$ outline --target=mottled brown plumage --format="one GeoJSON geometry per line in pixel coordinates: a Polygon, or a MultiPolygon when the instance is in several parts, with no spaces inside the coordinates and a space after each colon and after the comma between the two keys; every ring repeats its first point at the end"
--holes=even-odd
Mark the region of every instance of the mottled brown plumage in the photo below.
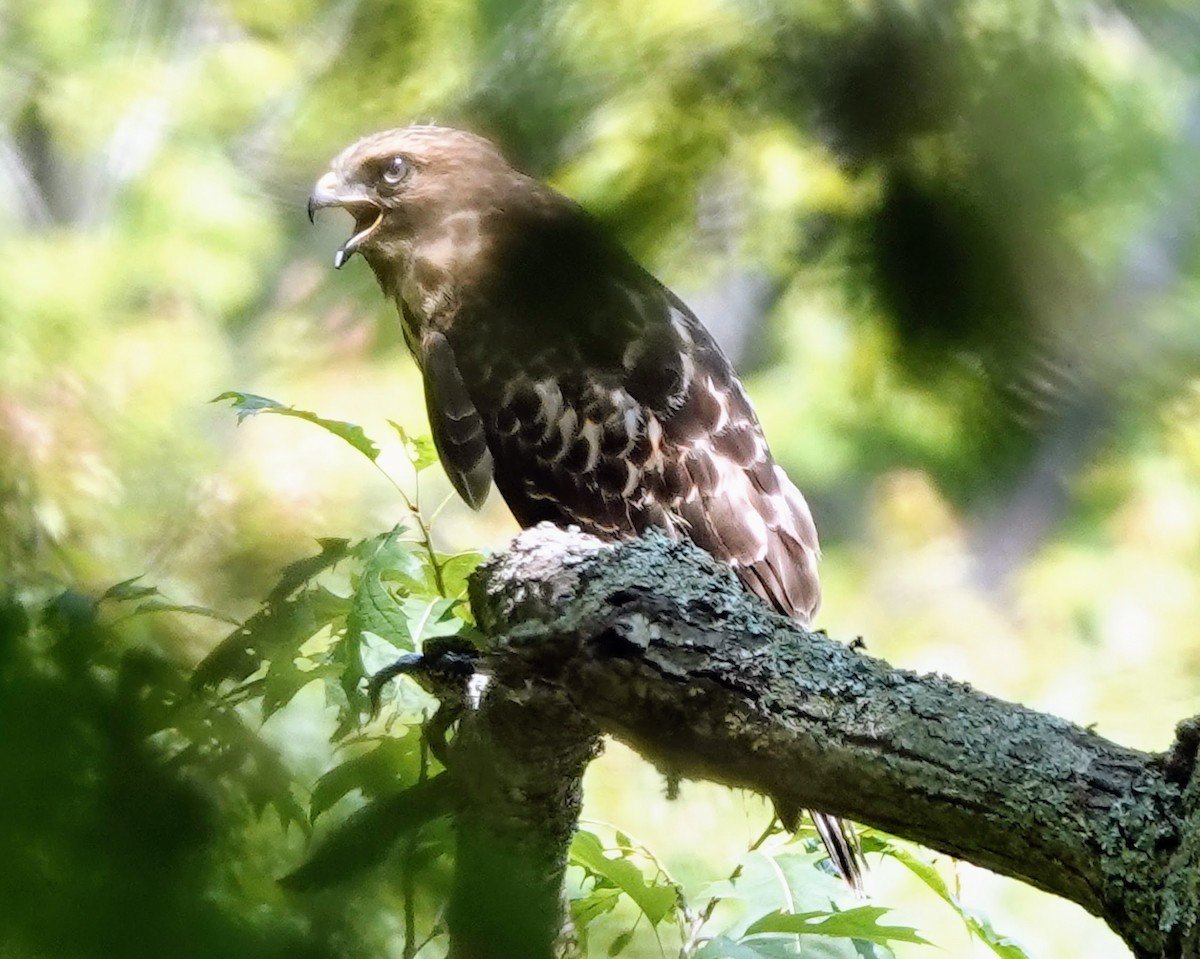
{"type": "MultiPolygon", "coordinates": [[[[490,142],[466,132],[431,126],[416,126],[367,136],[339,155],[314,191],[308,209],[343,207],[355,217],[355,232],[334,258],[338,268],[355,252],[362,255],[401,314],[405,339],[424,376],[429,417],[437,450],[456,490],[475,509],[482,503],[493,481],[523,527],[547,520],[609,538],[632,536],[654,527],[689,539],[732,566],[748,589],[806,625],[819,605],[816,531],[805,499],[774,462],[748,397],[723,354],[686,305],[629,257],[573,201],[513,169],[490,142]]],[[[839,871],[857,885],[860,869],[850,841],[837,820],[817,815],[818,825],[839,871]]]]}

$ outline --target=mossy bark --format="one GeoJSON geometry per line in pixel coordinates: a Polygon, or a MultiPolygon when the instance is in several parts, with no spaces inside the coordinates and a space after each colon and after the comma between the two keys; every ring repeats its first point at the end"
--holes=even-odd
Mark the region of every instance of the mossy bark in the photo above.
{"type": "Polygon", "coordinates": [[[531,841],[522,831],[532,823],[540,831],[541,860],[563,861],[578,800],[578,776],[595,747],[595,729],[611,734],[673,772],[759,791],[784,808],[814,808],[878,827],[1070,899],[1105,919],[1139,957],[1200,957],[1196,920],[1200,847],[1195,785],[1190,785],[1197,737],[1182,736],[1172,755],[1157,756],[1126,748],[1064,720],[1004,702],[945,677],[905,672],[819,634],[809,633],[746,594],[729,571],[689,544],[654,536],[613,547],[577,533],[544,527],[526,532],[475,576],[472,599],[479,623],[492,640],[487,660],[493,704],[468,716],[461,748],[500,779],[483,789],[472,829],[531,841]]]}

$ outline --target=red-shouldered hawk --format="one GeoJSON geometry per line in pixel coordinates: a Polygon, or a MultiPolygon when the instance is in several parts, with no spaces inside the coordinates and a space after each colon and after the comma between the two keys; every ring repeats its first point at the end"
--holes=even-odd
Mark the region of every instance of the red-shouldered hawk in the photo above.
{"type": "MultiPolygon", "coordinates": [[[[748,589],[807,626],[819,604],[818,537],[807,503],[771,455],[750,401],[725,356],[685,304],[639,265],[575,202],[511,167],[491,142],[467,132],[433,126],[416,126],[369,135],[344,151],[317,184],[308,209],[345,208],[355,219],[354,233],[336,253],[335,267],[360,252],[399,311],[406,341],[422,372],[433,439],[453,486],[469,505],[480,507],[493,481],[522,527],[549,520],[610,539],[632,536],[654,527],[688,538],[734,569],[748,589]]],[[[817,813],[814,818],[837,870],[857,888],[861,881],[860,858],[851,834],[837,819],[817,813]]]]}

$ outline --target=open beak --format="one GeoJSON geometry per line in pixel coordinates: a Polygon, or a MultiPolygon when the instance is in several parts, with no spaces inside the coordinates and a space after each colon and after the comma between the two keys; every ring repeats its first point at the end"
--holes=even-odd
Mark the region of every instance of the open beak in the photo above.
{"type": "Polygon", "coordinates": [[[361,193],[345,188],[335,173],[330,170],[320,178],[308,200],[307,209],[309,220],[314,222],[316,210],[331,207],[343,208],[355,218],[355,232],[337,251],[334,258],[334,267],[340,269],[379,225],[382,220],[384,211],[375,201],[361,193]]]}

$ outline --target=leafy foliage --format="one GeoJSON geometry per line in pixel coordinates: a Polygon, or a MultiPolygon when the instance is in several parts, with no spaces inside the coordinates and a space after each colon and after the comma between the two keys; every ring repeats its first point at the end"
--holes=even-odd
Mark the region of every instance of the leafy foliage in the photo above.
{"type": "Polygon", "coordinates": [[[965,907],[937,868],[910,847],[874,830],[866,830],[862,838],[864,850],[877,852],[901,864],[955,911],[971,935],[1002,959],[1029,959],[1023,949],[1013,940],[996,932],[986,918],[965,907]]]}
{"type": "MultiPolygon", "coordinates": [[[[193,896],[200,902],[203,883],[226,886],[229,917],[214,907],[211,917],[163,905],[172,920],[199,922],[195,955],[212,954],[204,923],[233,943],[220,924],[233,920],[244,885],[273,885],[272,874],[295,855],[289,829],[310,837],[318,820],[342,810],[308,859],[282,877],[283,887],[300,892],[374,874],[375,898],[399,895],[409,909],[418,893],[409,876],[394,891],[384,874],[368,872],[409,836],[404,860],[436,887],[448,866],[448,834],[432,826],[450,810],[448,779],[430,769],[420,727],[431,703],[420,689],[404,687],[390,693],[382,715],[371,719],[365,684],[376,665],[435,638],[471,636],[473,624],[465,598],[466,577],[482,557],[476,553],[444,555],[435,550],[417,499],[406,499],[412,520],[364,541],[323,538],[316,553],[285,566],[258,609],[242,622],[206,607],[175,603],[137,576],[112,585],[95,601],[69,590],[52,599],[39,617],[15,599],[6,600],[0,676],[31,693],[27,677],[53,666],[44,682],[64,686],[59,694],[95,700],[95,724],[124,701],[137,705],[110,748],[129,750],[142,775],[122,764],[110,789],[148,791],[126,813],[148,847],[177,847],[180,869],[190,849],[228,841],[213,832],[217,821],[235,837],[238,818],[260,821],[269,809],[281,830],[253,878],[243,869],[222,875],[146,879],[168,885],[154,894],[138,885],[136,894],[193,896]],[[312,685],[322,688],[331,711],[328,738],[342,757],[308,786],[280,749],[258,730],[312,685]],[[161,613],[197,615],[235,626],[191,671],[122,638],[133,626],[161,613]],[[169,844],[158,827],[179,829],[169,844]]],[[[354,424],[333,421],[245,393],[236,395],[239,414],[274,410],[326,429],[375,461],[379,448],[354,424]]],[[[302,923],[312,932],[321,910],[272,895],[265,930],[302,923]]],[[[24,818],[18,813],[32,796],[18,792],[0,810],[11,813],[0,828],[0,848],[7,848],[24,818]]],[[[427,442],[400,434],[414,472],[428,467],[427,442]]],[[[11,875],[28,883],[40,870],[38,854],[26,861],[14,854],[11,875]]],[[[99,861],[79,882],[89,883],[129,853],[113,848],[114,862],[99,861]]],[[[266,941],[245,939],[235,951],[266,956],[266,941]]],[[[99,925],[107,926],[129,913],[123,902],[101,901],[114,914],[99,925]]],[[[365,942],[383,927],[359,923],[353,934],[365,942]]],[[[275,937],[284,955],[291,940],[280,931],[275,937]]],[[[30,746],[20,733],[11,739],[14,749],[30,746]]],[[[167,922],[163,935],[188,937],[167,922]]],[[[77,773],[89,776],[86,758],[77,773]]]]}
{"type": "MultiPolygon", "coordinates": [[[[800,956],[874,957],[890,955],[892,944],[932,945],[914,926],[881,922],[889,908],[850,901],[843,885],[833,877],[814,828],[806,822],[795,836],[781,835],[778,823],[773,821],[729,877],[694,890],[674,879],[651,851],[615,827],[604,827],[614,838],[607,846],[596,832],[580,828],[571,847],[570,861],[583,875],[571,902],[571,915],[579,939],[586,949],[595,928],[610,936],[607,953],[614,956],[629,947],[641,923],[648,924],[662,949],[661,927],[673,925],[680,944],[680,955],[701,959],[800,956]],[[635,910],[633,922],[623,919],[622,903],[627,901],[635,910]],[[818,936],[824,945],[818,954],[803,944],[818,936]],[[735,920],[721,907],[737,905],[735,920]]],[[[862,833],[864,850],[905,866],[955,911],[971,935],[1003,959],[1028,959],[1017,943],[996,933],[987,921],[964,908],[935,865],[914,848],[869,828],[862,833]]]]}
{"type": "Polygon", "coordinates": [[[882,907],[862,906],[839,912],[813,911],[802,913],[773,912],[754,921],[746,931],[747,937],[765,934],[817,935],[852,939],[882,945],[898,942],[929,944],[912,928],[896,926],[882,926],[877,922],[888,910],[882,907]]]}
{"type": "Polygon", "coordinates": [[[414,832],[430,820],[448,814],[451,808],[451,787],[447,773],[441,773],[431,779],[423,780],[393,795],[371,801],[351,816],[336,829],[302,866],[280,881],[288,888],[301,891],[325,887],[358,874],[384,860],[391,846],[404,834],[414,832]]]}
{"type": "Polygon", "coordinates": [[[228,952],[255,957],[330,955],[331,941],[305,914],[268,895],[251,923],[239,903],[239,880],[230,863],[260,859],[269,847],[239,829],[239,822],[271,806],[282,822],[303,826],[305,818],[293,792],[294,776],[233,707],[217,702],[198,703],[190,694],[184,669],[149,648],[130,642],[106,621],[105,608],[125,592],[135,603],[143,591],[125,589],[97,602],[70,590],[49,597],[4,595],[0,602],[0,750],[6,785],[0,792],[0,847],[6,864],[0,884],[6,907],[0,911],[0,938],[23,955],[86,956],[205,956],[228,952]]]}
{"type": "MultiPolygon", "coordinates": [[[[416,871],[422,861],[435,880],[451,858],[447,834],[432,827],[450,813],[453,790],[448,773],[433,771],[420,726],[431,705],[422,692],[402,686],[391,694],[386,715],[375,718],[367,691],[368,662],[417,651],[429,640],[473,635],[465,594],[467,577],[481,557],[477,554],[442,555],[435,550],[416,495],[409,498],[396,481],[413,522],[355,543],[339,538],[322,539],[318,552],[285,565],[260,607],[216,644],[186,679],[180,666],[113,642],[111,631],[157,613],[195,614],[227,623],[230,618],[204,607],[173,603],[137,576],[112,585],[94,602],[68,591],[55,598],[44,615],[51,657],[92,656],[68,671],[104,697],[118,695],[142,701],[141,725],[123,733],[141,754],[147,775],[165,776],[162,787],[177,805],[186,781],[221,783],[224,796],[189,800],[197,811],[242,803],[255,818],[270,809],[285,832],[291,826],[310,838],[317,822],[343,809],[306,859],[280,879],[282,887],[299,894],[362,881],[404,841],[406,870],[400,891],[405,913],[413,916],[416,871]],[[257,704],[257,724],[273,719],[312,684],[319,684],[332,711],[329,739],[342,756],[305,789],[276,749],[256,731],[248,708],[257,704]],[[79,643],[81,634],[109,653],[98,656],[79,643]],[[121,678],[110,693],[103,677],[115,670],[121,678]]],[[[884,907],[838,904],[847,893],[823,869],[811,825],[789,843],[766,845],[776,832],[773,823],[727,880],[697,896],[674,878],[648,848],[616,828],[609,846],[591,829],[579,829],[570,848],[570,862],[580,873],[570,910],[579,944],[587,952],[594,930],[607,923],[609,956],[633,950],[641,928],[648,929],[662,950],[664,929],[673,929],[684,957],[801,955],[800,942],[813,937],[846,944],[829,955],[874,956],[894,943],[927,944],[913,927],[881,923],[884,907]],[[720,904],[737,901],[746,913],[731,924],[716,919],[720,904]],[[752,864],[766,864],[773,878],[765,885],[754,878],[752,864]],[[797,908],[815,898],[825,900],[820,908],[797,908]],[[626,902],[634,909],[632,921],[624,919],[626,902]]],[[[1018,947],[996,936],[986,922],[966,912],[933,867],[887,836],[869,833],[865,849],[899,861],[956,910],[970,931],[1005,959],[1024,959],[1018,947]]],[[[293,416],[330,432],[378,464],[380,447],[356,424],[332,420],[252,394],[227,392],[241,418],[261,411],[293,416]]],[[[414,478],[433,463],[430,444],[393,424],[414,478]]],[[[28,651],[34,620],[12,601],[3,610],[18,639],[9,649],[28,651]]],[[[279,904],[273,921],[286,922],[297,907],[279,904]]],[[[435,936],[441,925],[431,915],[427,920],[435,936]]]]}
{"type": "MultiPolygon", "coordinates": [[[[585,830],[578,830],[570,848],[570,863],[581,868],[590,887],[586,894],[572,899],[571,914],[582,943],[586,949],[588,927],[594,919],[613,910],[620,895],[628,897],[639,911],[638,922],[643,918],[654,928],[681,908],[681,889],[656,865],[652,875],[646,875],[636,862],[638,850],[631,847],[627,838],[618,834],[618,856],[608,857],[601,842],[595,834],[585,830]]],[[[634,935],[632,928],[619,933],[609,951],[610,955],[620,953],[634,935]]]]}

